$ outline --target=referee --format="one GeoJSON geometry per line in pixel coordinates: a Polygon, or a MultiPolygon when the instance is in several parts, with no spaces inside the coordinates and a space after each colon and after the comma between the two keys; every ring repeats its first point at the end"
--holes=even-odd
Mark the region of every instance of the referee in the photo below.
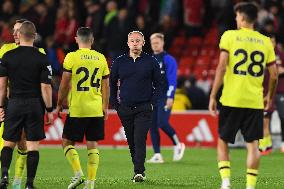
{"type": "MultiPolygon", "coordinates": [[[[52,109],[52,102],[51,73],[51,69],[46,56],[33,47],[36,31],[34,24],[29,21],[22,22],[22,24],[17,35],[20,41],[20,46],[17,48],[6,53],[3,57],[0,64],[0,106],[3,107],[3,102],[6,96],[7,88],[7,82],[9,79],[9,91],[10,91],[7,110],[5,117],[5,126],[3,136],[4,142],[4,146],[1,153],[1,165],[2,177],[0,185],[0,189],[6,189],[8,186],[8,171],[11,163],[13,151],[16,144],[21,138],[22,129],[25,131],[27,142],[27,176],[26,189],[32,189],[34,188],[33,184],[39,160],[39,141],[45,138],[44,127],[44,110],[41,102],[41,98],[43,99],[48,113],[48,117],[52,122],[53,118],[51,113],[52,109]]],[[[0,113],[3,110],[0,107],[0,113]]]]}
{"type": "Polygon", "coordinates": [[[142,52],[142,48],[145,43],[143,34],[138,31],[133,31],[128,34],[128,44],[130,51],[126,54],[120,56],[113,61],[110,76],[110,103],[117,111],[120,119],[125,131],[134,167],[134,173],[133,182],[140,182],[145,180],[145,168],[144,166],[146,154],[146,139],[148,131],[152,124],[153,105],[156,105],[158,98],[160,98],[161,86],[162,86],[161,73],[158,62],[154,57],[142,52]],[[118,80],[120,84],[119,100],[117,99],[118,89],[118,80]]]}

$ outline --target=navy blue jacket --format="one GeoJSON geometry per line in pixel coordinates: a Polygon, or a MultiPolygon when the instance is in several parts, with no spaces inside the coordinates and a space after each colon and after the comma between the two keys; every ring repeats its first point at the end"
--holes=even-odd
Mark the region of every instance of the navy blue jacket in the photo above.
{"type": "Polygon", "coordinates": [[[161,94],[163,98],[174,98],[177,82],[177,64],[175,58],[173,57],[169,54],[164,51],[164,52],[157,54],[152,55],[158,60],[161,71],[162,79],[164,80],[162,88],[162,94],[161,94]]]}
{"type": "Polygon", "coordinates": [[[112,107],[116,109],[120,104],[122,104],[130,106],[134,106],[147,103],[151,103],[156,106],[157,101],[160,97],[161,89],[163,81],[161,77],[161,71],[158,63],[156,59],[152,56],[142,52],[140,56],[135,60],[127,54],[122,55],[118,57],[113,61],[111,69],[110,78],[110,103],[112,107]],[[118,88],[118,81],[120,86],[118,88]],[[119,89],[119,95],[117,94],[119,89]]]}

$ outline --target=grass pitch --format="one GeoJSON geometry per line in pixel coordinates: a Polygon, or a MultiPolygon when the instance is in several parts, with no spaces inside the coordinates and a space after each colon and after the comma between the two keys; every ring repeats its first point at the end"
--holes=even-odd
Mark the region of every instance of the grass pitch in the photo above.
{"type": "MultiPolygon", "coordinates": [[[[146,172],[147,180],[143,183],[134,183],[130,180],[133,175],[133,170],[128,149],[100,149],[100,163],[97,177],[96,188],[129,189],[127,188],[144,189],[169,189],[176,188],[199,189],[219,189],[220,183],[220,179],[217,167],[216,158],[216,153],[215,149],[190,149],[188,148],[185,153],[184,159],[179,162],[172,162],[172,150],[163,148],[162,152],[165,162],[164,164],[146,164],[146,172]]],[[[64,156],[62,148],[44,148],[40,150],[40,161],[35,184],[39,189],[66,189],[69,183],[72,173],[71,168],[64,156]]],[[[257,189],[284,189],[284,155],[276,151],[270,155],[262,158],[259,179],[258,177],[257,189]]],[[[245,161],[246,151],[242,149],[231,149],[232,185],[233,189],[245,189],[246,171],[245,161]]],[[[78,149],[80,156],[81,164],[86,175],[87,155],[87,151],[84,149],[78,149]]],[[[147,159],[151,157],[153,151],[149,148],[147,155],[147,159]]],[[[13,162],[12,163],[10,177],[12,178],[14,173],[13,162]]],[[[82,184],[78,189],[84,188],[82,184]]]]}

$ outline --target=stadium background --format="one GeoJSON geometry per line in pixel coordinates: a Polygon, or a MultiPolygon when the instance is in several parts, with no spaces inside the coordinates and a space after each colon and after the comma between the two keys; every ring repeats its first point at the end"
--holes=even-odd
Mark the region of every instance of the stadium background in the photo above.
{"type": "MultiPolygon", "coordinates": [[[[44,48],[52,66],[54,75],[53,80],[53,97],[55,102],[62,72],[62,65],[65,55],[77,48],[74,38],[77,28],[81,26],[88,26],[93,29],[95,40],[93,48],[105,54],[109,63],[118,55],[127,51],[127,35],[129,31],[138,30],[144,33],[146,41],[144,51],[151,53],[149,37],[154,32],[161,32],[165,34],[166,42],[165,49],[177,59],[178,65],[178,76],[180,87],[191,103],[187,111],[176,113],[172,116],[171,121],[186,143],[188,147],[211,146],[216,146],[217,120],[207,114],[208,97],[218,61],[218,46],[219,38],[225,30],[236,28],[233,8],[234,4],[242,0],[94,0],[0,0],[0,44],[13,42],[12,29],[16,19],[25,18],[34,22],[38,31],[36,46],[44,48]]],[[[187,148],[183,162],[171,164],[167,163],[162,167],[147,165],[148,174],[151,179],[138,188],[215,188],[219,186],[214,149],[195,149],[187,148]]],[[[118,150],[108,149],[103,149],[98,184],[98,188],[130,188],[134,186],[128,181],[131,175],[131,167],[127,149],[118,150]]],[[[71,173],[60,149],[46,148],[41,151],[43,157],[40,164],[37,184],[41,188],[66,188],[71,173]]],[[[257,29],[265,34],[274,33],[277,38],[277,48],[280,53],[280,59],[284,62],[284,0],[256,0],[260,7],[257,29]]],[[[279,152],[275,152],[269,157],[264,157],[259,180],[259,188],[284,188],[282,166],[275,167],[275,165],[280,164],[283,158],[279,152]]],[[[126,144],[124,136],[115,113],[113,111],[106,125],[107,139],[103,144],[118,147],[126,144]]],[[[61,119],[56,119],[55,124],[46,128],[47,139],[42,143],[49,144],[59,144],[61,139],[62,123],[61,119]]],[[[272,130],[276,148],[280,139],[279,134],[280,130],[279,121],[275,112],[272,121],[272,130]]],[[[232,153],[236,158],[231,161],[236,168],[243,167],[245,162],[243,150],[237,150],[232,153]]],[[[244,179],[243,172],[233,169],[234,178],[233,182],[234,188],[243,188],[244,179]]],[[[166,161],[171,162],[171,150],[163,149],[166,161]]],[[[170,145],[170,141],[162,135],[162,145],[170,145]]],[[[80,150],[83,163],[86,162],[85,151],[80,150]]],[[[237,146],[244,144],[240,141],[237,146]]],[[[151,153],[147,153],[150,158],[151,153]]]]}
{"type": "MultiPolygon", "coordinates": [[[[76,50],[77,46],[74,39],[77,28],[81,26],[88,26],[93,29],[95,40],[93,48],[105,54],[110,65],[112,59],[121,54],[127,52],[127,35],[129,31],[138,30],[144,32],[146,43],[143,50],[151,54],[149,36],[154,32],[161,32],[165,34],[165,49],[177,59],[179,84],[180,92],[189,99],[190,105],[186,109],[195,110],[207,110],[209,94],[214,77],[219,55],[218,44],[220,37],[225,30],[236,28],[233,8],[234,4],[242,1],[238,0],[126,0],[22,0],[0,0],[1,7],[0,14],[0,36],[1,44],[13,41],[12,28],[16,19],[25,18],[34,22],[39,34],[36,41],[36,46],[45,48],[54,73],[53,82],[53,103],[57,102],[57,93],[62,72],[62,64],[66,53],[76,50]]],[[[257,0],[260,7],[259,16],[256,29],[265,34],[275,34],[277,38],[277,47],[280,59],[284,62],[284,0],[257,0]]],[[[275,113],[271,130],[276,134],[280,132],[280,127],[275,113]]],[[[190,122],[192,128],[198,123],[190,122]]],[[[276,147],[278,144],[276,135],[276,147]]]]}

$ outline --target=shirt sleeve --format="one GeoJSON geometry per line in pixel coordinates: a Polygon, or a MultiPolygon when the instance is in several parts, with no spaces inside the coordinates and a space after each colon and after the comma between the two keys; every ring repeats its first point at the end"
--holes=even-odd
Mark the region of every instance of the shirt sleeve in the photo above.
{"type": "Polygon", "coordinates": [[[8,76],[7,65],[7,60],[6,56],[2,56],[4,57],[1,59],[0,60],[0,77],[4,77],[8,76]]]}
{"type": "Polygon", "coordinates": [[[72,73],[73,62],[72,61],[71,55],[72,54],[68,53],[65,58],[63,64],[63,70],[67,72],[71,72],[72,73]]]}
{"type": "Polygon", "coordinates": [[[219,45],[220,50],[223,51],[221,50],[229,52],[230,50],[230,39],[229,35],[230,33],[231,32],[228,31],[224,32],[224,33],[221,38],[219,45]]]}
{"type": "Polygon", "coordinates": [[[267,66],[268,66],[275,63],[276,59],[275,51],[274,50],[271,40],[269,40],[268,43],[268,48],[267,63],[266,61],[267,66]]]}
{"type": "Polygon", "coordinates": [[[44,58],[41,71],[41,83],[50,84],[51,84],[52,76],[52,68],[48,61],[47,57],[45,55],[44,58]]]}
{"type": "Polygon", "coordinates": [[[119,63],[116,58],[116,60],[114,60],[111,67],[110,76],[110,105],[115,109],[117,109],[119,105],[118,96],[118,83],[119,75],[118,73],[119,63]]]}
{"type": "Polygon", "coordinates": [[[153,93],[152,100],[151,100],[153,105],[157,105],[157,103],[160,97],[161,97],[163,82],[161,74],[161,70],[159,66],[159,64],[156,58],[153,57],[153,75],[152,73],[153,81],[153,88],[154,92],[153,93]]]}
{"type": "Polygon", "coordinates": [[[177,65],[176,61],[173,56],[167,55],[164,58],[166,74],[167,78],[168,85],[167,96],[169,98],[174,98],[175,90],[176,90],[177,78],[177,65]]]}

